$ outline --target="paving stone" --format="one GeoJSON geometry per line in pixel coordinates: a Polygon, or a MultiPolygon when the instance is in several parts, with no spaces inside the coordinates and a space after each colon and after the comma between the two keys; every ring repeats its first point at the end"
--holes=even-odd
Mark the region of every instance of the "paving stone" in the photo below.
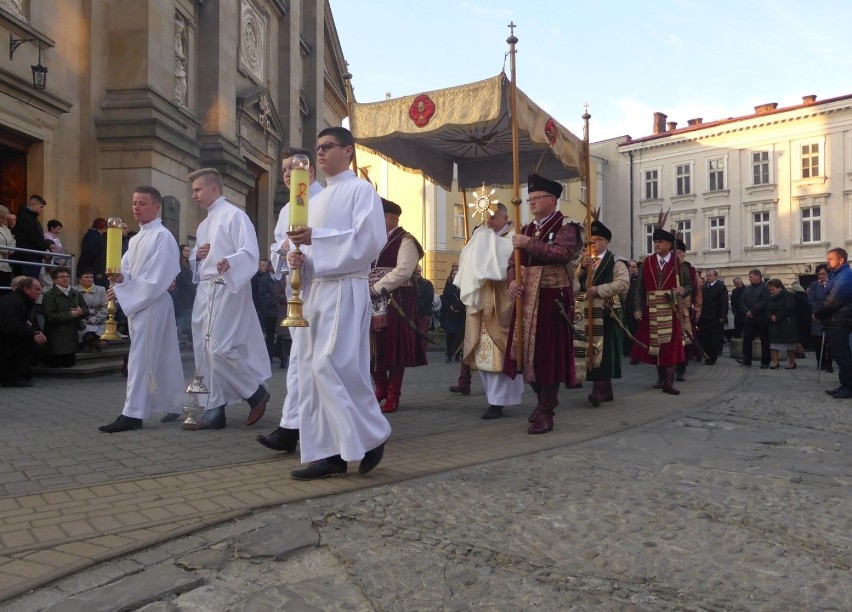
{"type": "Polygon", "coordinates": [[[203,550],[190,553],[181,557],[176,560],[176,564],[189,570],[206,569],[220,570],[224,566],[227,559],[227,551],[223,549],[218,550],[209,548],[203,550]]]}
{"type": "Polygon", "coordinates": [[[236,556],[242,558],[259,558],[270,557],[277,561],[281,561],[294,552],[300,549],[311,546],[316,547],[319,543],[319,536],[309,520],[297,520],[296,521],[273,524],[236,538],[235,545],[236,556]]]}
{"type": "Polygon", "coordinates": [[[100,610],[118,612],[134,610],[167,596],[183,593],[201,586],[204,581],[202,577],[171,565],[161,565],[133,575],[128,576],[108,585],[70,598],[66,601],[48,608],[48,612],[92,612],[100,610]]]}

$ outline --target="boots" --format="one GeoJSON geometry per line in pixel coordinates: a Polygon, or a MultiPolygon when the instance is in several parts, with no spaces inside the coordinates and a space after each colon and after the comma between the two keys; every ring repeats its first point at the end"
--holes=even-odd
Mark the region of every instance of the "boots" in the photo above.
{"type": "Polygon", "coordinates": [[[539,412],[539,408],[541,400],[541,396],[540,392],[536,392],[537,400],[537,405],[528,417],[528,422],[533,423],[537,420],[539,412]]]}
{"type": "Polygon", "coordinates": [[[674,395],[679,395],[679,390],[675,389],[673,385],[675,374],[675,366],[669,366],[664,369],[664,380],[662,388],[662,392],[674,395]]]}
{"type": "Polygon", "coordinates": [[[391,413],[396,411],[399,407],[399,400],[401,393],[401,387],[404,374],[404,367],[392,367],[389,371],[387,390],[387,398],[381,409],[383,413],[391,413]]]}
{"type": "Polygon", "coordinates": [[[687,380],[685,376],[687,363],[688,362],[684,361],[679,363],[675,366],[676,380],[682,382],[687,380]]]}
{"type": "Polygon", "coordinates": [[[601,402],[603,401],[603,396],[605,392],[605,388],[604,381],[600,380],[594,380],[593,383],[593,388],[591,393],[586,397],[594,407],[599,407],[601,402]]]}
{"type": "Polygon", "coordinates": [[[501,418],[504,416],[502,406],[496,405],[489,405],[488,409],[481,415],[481,419],[486,420],[491,420],[501,418]]]}
{"type": "Polygon", "coordinates": [[[614,400],[614,396],[612,386],[612,381],[610,378],[601,381],[602,386],[601,397],[601,402],[609,402],[614,400]]]}
{"type": "Polygon", "coordinates": [[[553,419],[554,413],[553,409],[547,408],[542,406],[538,406],[537,409],[538,412],[535,420],[532,425],[528,428],[528,433],[533,435],[546,433],[553,430],[553,419]]]}
{"type": "Polygon", "coordinates": [[[541,385],[540,390],[538,394],[540,398],[536,409],[537,413],[535,420],[528,429],[528,434],[543,434],[553,430],[553,420],[555,408],[558,404],[558,397],[559,383],[552,385],[541,385]]]}
{"type": "Polygon", "coordinates": [[[387,373],[383,371],[382,372],[374,371],[371,374],[375,387],[375,394],[376,398],[379,403],[387,399],[388,389],[388,382],[387,373]]]}
{"type": "Polygon", "coordinates": [[[658,389],[662,389],[664,384],[665,374],[665,368],[657,366],[657,370],[658,378],[656,383],[651,388],[658,389]]]}
{"type": "Polygon", "coordinates": [[[460,371],[457,384],[449,387],[449,391],[453,393],[460,393],[464,395],[470,395],[471,375],[471,368],[466,364],[462,363],[460,367],[460,371]]]}

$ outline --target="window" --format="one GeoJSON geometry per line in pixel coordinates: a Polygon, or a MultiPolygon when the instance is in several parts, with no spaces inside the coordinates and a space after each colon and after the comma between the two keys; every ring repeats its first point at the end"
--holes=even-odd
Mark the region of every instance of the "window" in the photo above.
{"type": "Polygon", "coordinates": [[[645,241],[646,248],[645,251],[646,254],[650,254],[654,252],[653,245],[653,235],[655,227],[656,226],[652,223],[644,225],[645,241]]]}
{"type": "Polygon", "coordinates": [[[769,211],[753,212],[753,231],[754,241],[753,246],[770,246],[770,215],[769,211]]]}
{"type": "Polygon", "coordinates": [[[708,164],[709,168],[709,191],[719,191],[724,189],[724,165],[725,161],[722,157],[718,159],[709,160],[708,164]]]}
{"type": "Polygon", "coordinates": [[[715,250],[726,249],[726,219],[723,215],[718,217],[709,217],[710,239],[710,249],[715,250]]]}
{"type": "Polygon", "coordinates": [[[685,244],[687,251],[692,251],[691,235],[692,236],[691,220],[679,220],[676,225],[677,229],[677,237],[681,239],[685,244]]]}
{"type": "Polygon", "coordinates": [[[676,187],[676,196],[692,194],[691,185],[691,167],[689,164],[675,165],[676,187]]]}
{"type": "Polygon", "coordinates": [[[821,239],[821,215],[820,206],[814,206],[810,207],[802,208],[801,212],[802,228],[802,243],[819,242],[821,239]]]}
{"type": "MultiPolygon", "coordinates": [[[[580,186],[580,200],[584,205],[588,203],[586,199],[587,195],[587,188],[585,182],[586,181],[583,181],[580,186]]],[[[567,194],[567,188],[564,193],[567,194]]]]}
{"type": "Polygon", "coordinates": [[[807,144],[801,146],[801,159],[802,171],[801,178],[804,179],[820,176],[820,164],[819,143],[813,143],[807,144]]]}
{"type": "Polygon", "coordinates": [[[770,180],[769,155],[769,151],[753,152],[752,155],[752,165],[753,185],[768,185],[770,180]]]}
{"type": "Polygon", "coordinates": [[[464,240],[466,237],[464,227],[464,214],[465,214],[463,205],[459,204],[454,204],[453,231],[454,238],[464,240]]]}
{"type": "Polygon", "coordinates": [[[659,199],[659,171],[655,169],[656,170],[648,170],[644,172],[644,199],[647,200],[659,199]]]}

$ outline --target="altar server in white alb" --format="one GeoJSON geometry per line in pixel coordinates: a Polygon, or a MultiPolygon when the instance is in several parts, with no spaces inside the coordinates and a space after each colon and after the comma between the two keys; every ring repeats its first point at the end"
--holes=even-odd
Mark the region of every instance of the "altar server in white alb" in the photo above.
{"type": "MultiPolygon", "coordinates": [[[[258,435],[256,439],[262,445],[273,450],[289,453],[294,453],[299,437],[299,404],[298,381],[300,366],[300,357],[299,342],[302,335],[308,331],[303,328],[293,327],[288,329],[292,340],[287,373],[287,394],[284,401],[280,423],[276,430],[267,435],[258,435]]],[[[285,258],[281,253],[289,250],[292,246],[289,242],[288,236],[290,208],[288,203],[281,209],[274,233],[275,242],[270,246],[270,255],[276,279],[280,279],[286,262],[285,258]]],[[[285,185],[290,189],[290,184],[293,155],[305,155],[310,163],[310,183],[308,190],[309,202],[315,198],[323,189],[322,185],[316,181],[316,170],[313,155],[306,150],[291,148],[285,151],[282,163],[282,174],[285,185]]]]}
{"type": "Polygon", "coordinates": [[[172,299],[168,290],[180,270],[178,244],[158,217],[161,206],[161,194],[154,187],[138,187],[133,194],[133,214],[140,227],[139,233],[130,240],[128,249],[121,261],[121,272],[114,287],[109,289],[108,298],[117,300],[128,318],[131,342],[128,360],[128,378],[125,404],[121,415],[112,423],[99,427],[101,432],[112,433],[141,429],[145,418],[149,418],[153,412],[178,413],[183,397],[184,382],[172,299]]]}
{"type": "Polygon", "coordinates": [[[511,378],[502,372],[513,305],[513,301],[508,292],[507,266],[513,250],[512,241],[513,227],[504,204],[498,202],[493,215],[488,217],[487,224],[477,228],[461,253],[458,272],[453,281],[460,290],[460,298],[466,307],[466,317],[464,347],[464,363],[479,370],[489,407],[482,415],[481,419],[495,419],[503,416],[503,407],[520,404],[524,387],[522,377],[511,378]]]}
{"type": "Polygon", "coordinates": [[[216,169],[204,168],[190,174],[189,179],[192,183],[192,198],[208,214],[196,232],[197,245],[190,257],[197,289],[192,318],[193,343],[196,367],[210,392],[206,408],[197,424],[183,424],[184,430],[224,429],[226,425],[225,407],[246,400],[251,408],[246,424],[252,425],[262,418],[270,396],[264,383],[272,376],[262,331],[252,300],[250,280],[257,271],[259,252],[255,229],[244,211],[224,199],[222,178],[216,169]],[[213,283],[220,274],[225,284],[213,283]]]}
{"type": "Polygon", "coordinates": [[[299,431],[302,462],[310,465],[291,474],[298,479],[313,479],[346,474],[348,461],[360,459],[359,472],[366,473],[375,468],[383,456],[384,444],[391,432],[389,423],[381,412],[373,390],[370,375],[369,331],[371,312],[368,279],[370,267],[386,241],[386,231],[381,201],[371,184],[356,177],[349,167],[354,151],[354,141],[351,133],[343,127],[330,127],[319,133],[316,150],[318,167],[327,175],[327,187],[309,203],[308,228],[290,234],[291,242],[301,245],[301,255],[292,250],[288,254],[289,267],[302,269],[304,285],[307,289],[302,313],[310,325],[299,341],[299,431]]]}

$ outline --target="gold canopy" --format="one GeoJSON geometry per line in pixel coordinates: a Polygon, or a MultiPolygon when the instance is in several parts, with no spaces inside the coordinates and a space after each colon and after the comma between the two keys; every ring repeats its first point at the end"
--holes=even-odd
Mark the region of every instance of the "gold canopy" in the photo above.
{"type": "MultiPolygon", "coordinates": [[[[495,77],[470,84],[372,103],[351,103],[350,128],[357,143],[371,149],[398,166],[422,175],[448,190],[452,188],[453,164],[458,164],[458,188],[463,189],[477,188],[484,183],[492,185],[513,185],[512,135],[509,79],[504,72],[495,77]]],[[[519,134],[519,167],[522,179],[532,172],[550,143],[539,172],[550,179],[561,180],[580,176],[583,156],[583,142],[550,116],[521,91],[517,89],[517,107],[519,134]]]]}

